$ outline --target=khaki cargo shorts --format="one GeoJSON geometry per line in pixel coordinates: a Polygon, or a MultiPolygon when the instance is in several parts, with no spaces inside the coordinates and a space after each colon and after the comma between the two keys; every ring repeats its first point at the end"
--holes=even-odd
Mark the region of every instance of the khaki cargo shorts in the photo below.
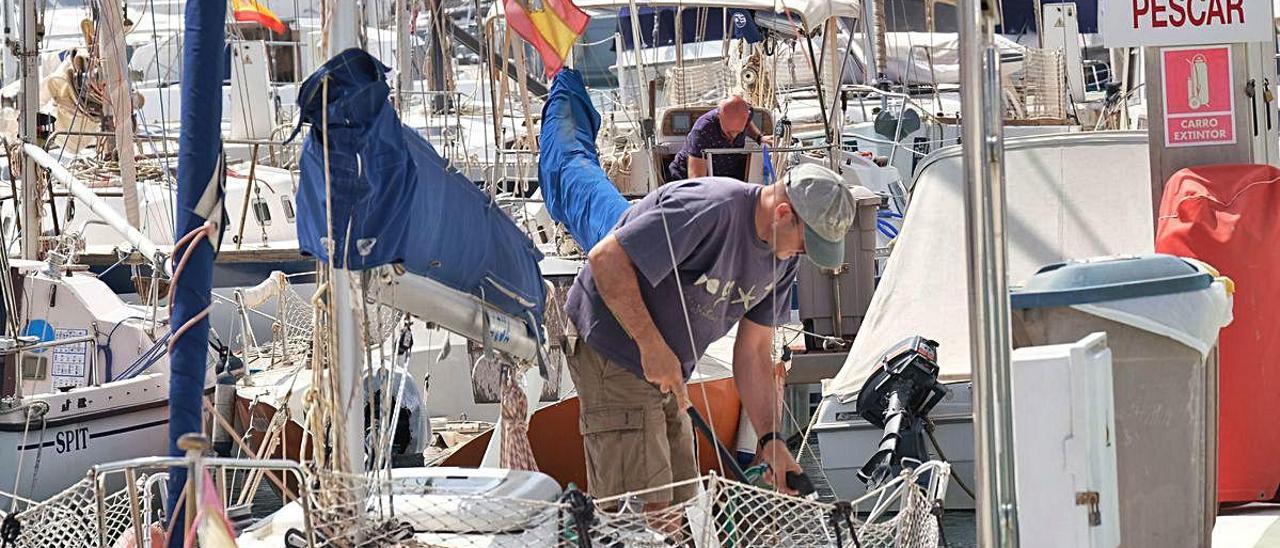
{"type": "MultiPolygon", "coordinates": [[[[584,341],[579,341],[567,362],[580,402],[580,430],[584,440],[589,493],[594,497],[600,498],[666,486],[674,482],[697,477],[698,469],[690,420],[684,410],[678,408],[675,398],[664,395],[654,386],[628,370],[602,357],[584,341]]],[[[690,499],[696,492],[696,483],[673,488],[658,489],[640,496],[645,502],[680,502],[690,499]]]]}

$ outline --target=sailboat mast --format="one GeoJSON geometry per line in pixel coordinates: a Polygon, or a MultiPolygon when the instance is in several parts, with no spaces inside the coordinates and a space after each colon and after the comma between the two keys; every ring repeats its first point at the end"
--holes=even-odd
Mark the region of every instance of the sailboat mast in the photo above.
{"type": "Polygon", "coordinates": [[[886,20],[884,6],[884,0],[871,0],[874,20],[874,48],[875,54],[873,66],[876,72],[875,80],[878,81],[886,77],[888,56],[886,34],[886,20]]]}
{"type": "MultiPolygon", "coordinates": [[[[3,38],[6,44],[19,42],[13,34],[13,25],[16,20],[13,10],[14,7],[12,2],[4,2],[0,4],[0,15],[3,19],[3,28],[4,34],[3,38]]],[[[0,86],[7,85],[14,76],[17,63],[12,50],[8,47],[0,48],[2,57],[2,64],[0,64],[0,86]]]]}
{"type": "Polygon", "coordinates": [[[330,3],[329,15],[333,18],[326,23],[329,30],[327,55],[331,57],[347,49],[361,47],[358,22],[362,20],[361,3],[352,1],[336,1],[330,3]]]}
{"type": "MultiPolygon", "coordinates": [[[[360,384],[360,375],[364,370],[360,340],[355,271],[334,267],[332,281],[337,347],[337,384],[339,409],[345,414],[342,432],[342,457],[338,459],[339,470],[354,473],[363,472],[364,454],[363,416],[364,404],[363,391],[360,384]]],[[[344,50],[361,46],[359,39],[360,4],[352,1],[331,2],[327,56],[331,58],[344,50]]],[[[329,249],[330,264],[339,250],[329,249]]],[[[329,146],[327,138],[324,146],[329,146]]],[[[330,242],[335,241],[331,234],[330,242]]]]}
{"type": "MultiPolygon", "coordinates": [[[[449,65],[445,45],[447,33],[445,29],[452,23],[448,21],[448,15],[445,11],[441,0],[427,0],[425,6],[430,16],[432,32],[427,34],[428,38],[425,66],[426,70],[427,88],[431,95],[424,98],[424,107],[429,109],[429,113],[443,113],[450,105],[453,100],[451,96],[445,93],[448,89],[446,70],[449,65]]],[[[409,37],[405,34],[406,44],[409,37]]],[[[409,70],[405,71],[407,78],[409,70]]]]}
{"type": "Polygon", "coordinates": [[[1001,97],[999,55],[994,43],[994,14],[982,8],[994,5],[976,0],[958,0],[959,17],[961,97],[965,184],[967,257],[970,288],[968,299],[974,414],[978,532],[979,546],[1007,548],[1019,546],[1012,432],[1010,307],[1006,272],[1007,260],[1002,130],[1003,112],[1001,97]]]}
{"type": "MultiPolygon", "coordinates": [[[[37,110],[39,106],[39,81],[38,58],[40,33],[38,27],[36,0],[22,0],[21,31],[22,35],[18,56],[22,85],[20,108],[19,138],[25,143],[37,143],[37,110]]],[[[36,180],[36,164],[30,156],[24,154],[21,161],[22,195],[22,256],[27,259],[38,259],[40,236],[42,232],[41,213],[41,198],[36,180]]]]}
{"type": "MultiPolygon", "coordinates": [[[[181,132],[179,138],[173,252],[177,264],[185,265],[180,276],[175,273],[171,288],[169,356],[169,416],[170,456],[183,456],[187,451],[178,442],[185,434],[201,432],[210,325],[208,314],[212,307],[213,265],[221,242],[225,172],[221,135],[222,105],[222,74],[225,67],[226,29],[226,1],[198,0],[185,3],[184,14],[181,96],[181,132]]],[[[176,503],[186,483],[187,469],[179,467],[170,471],[168,508],[175,519],[182,511],[176,503]]],[[[183,546],[183,528],[177,527],[168,544],[172,548],[183,546]]],[[[190,521],[194,516],[187,512],[181,519],[190,521]]]]}
{"type": "Polygon", "coordinates": [[[641,107],[641,112],[639,118],[641,122],[639,130],[643,141],[643,157],[651,166],[646,170],[648,191],[654,191],[660,186],[660,181],[657,175],[657,165],[653,152],[656,146],[654,132],[655,122],[651,115],[657,108],[649,102],[655,98],[650,98],[644,83],[650,81],[647,77],[642,51],[644,46],[641,40],[640,29],[639,9],[635,0],[630,0],[628,7],[631,29],[636,76],[635,88],[638,94],[641,107]]]}
{"type": "Polygon", "coordinates": [[[838,29],[838,18],[832,17],[825,22],[823,32],[821,66],[815,67],[821,77],[815,78],[815,85],[825,88],[825,92],[820,92],[820,100],[825,101],[825,126],[828,133],[828,143],[832,145],[828,155],[830,169],[838,171],[843,158],[837,153],[841,148],[844,114],[840,108],[841,83],[841,65],[844,59],[839,50],[838,29]]]}
{"type": "Polygon", "coordinates": [[[410,17],[409,0],[395,0],[394,8],[396,36],[396,61],[395,102],[399,114],[403,117],[407,111],[409,103],[408,93],[411,87],[410,80],[412,52],[410,41],[410,17]]]}
{"type": "Polygon", "coordinates": [[[121,183],[126,216],[130,225],[135,228],[141,228],[140,212],[136,178],[134,131],[132,109],[131,89],[126,60],[124,37],[125,31],[120,0],[100,0],[98,41],[103,70],[107,85],[121,177],[121,183]]]}

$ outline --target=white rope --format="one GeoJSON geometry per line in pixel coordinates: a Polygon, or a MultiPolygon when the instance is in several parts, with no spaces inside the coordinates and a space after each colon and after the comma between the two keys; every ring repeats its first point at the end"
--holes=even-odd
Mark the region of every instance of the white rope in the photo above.
{"type": "MultiPolygon", "coordinates": [[[[673,269],[672,270],[691,351],[697,353],[696,343],[692,330],[690,317],[679,270],[679,265],[675,256],[669,224],[664,211],[660,206],[659,210],[662,221],[666,243],[673,269]]],[[[776,254],[771,251],[772,257],[772,286],[770,294],[772,322],[770,328],[775,330],[778,323],[778,314],[777,299],[779,275],[778,270],[779,261],[776,254]]],[[[770,354],[769,380],[775,413],[773,428],[777,429],[777,423],[782,418],[777,416],[781,407],[779,399],[775,364],[770,354]]],[[[698,383],[704,402],[710,403],[705,381],[698,383]]],[[[777,226],[774,222],[771,227],[772,235],[771,245],[777,245],[777,226]]],[[[713,432],[715,432],[714,413],[708,413],[706,419],[713,432]]],[[[717,465],[724,470],[724,465],[720,453],[716,450],[717,465]]],[[[695,355],[695,371],[698,366],[695,355]]],[[[718,440],[708,440],[714,444],[718,440]]],[[[771,337],[770,348],[773,346],[771,337]]]]}
{"type": "MultiPolygon", "coordinates": [[[[690,344],[690,351],[696,354],[697,350],[695,339],[692,330],[690,317],[684,293],[684,289],[679,272],[679,265],[675,255],[668,221],[664,210],[659,206],[659,211],[663,226],[666,243],[671,261],[673,274],[682,314],[690,344]]],[[[704,401],[709,405],[710,401],[706,387],[706,381],[698,383],[704,401]]],[[[708,413],[706,419],[713,433],[716,431],[714,413],[708,413]]],[[[712,451],[716,455],[717,465],[723,471],[724,464],[719,451],[712,451]]],[[[695,354],[694,370],[697,371],[697,358],[695,354]]],[[[718,441],[714,439],[709,440],[713,446],[718,441]]],[[[688,400],[687,405],[693,406],[692,402],[688,400]]],[[[687,397],[687,388],[684,389],[687,397]]],[[[696,446],[696,433],[695,435],[695,448],[696,446]]],[[[676,394],[671,395],[678,398],[676,394]]]]}
{"type": "MultiPolygon", "coordinates": [[[[27,443],[34,410],[34,406],[28,406],[25,412],[24,426],[22,440],[17,448],[18,452],[18,461],[14,471],[15,475],[15,480],[13,486],[15,494],[18,492],[22,476],[22,471],[24,464],[27,443]]],[[[16,512],[18,499],[15,497],[11,500],[10,514],[16,512]]]]}

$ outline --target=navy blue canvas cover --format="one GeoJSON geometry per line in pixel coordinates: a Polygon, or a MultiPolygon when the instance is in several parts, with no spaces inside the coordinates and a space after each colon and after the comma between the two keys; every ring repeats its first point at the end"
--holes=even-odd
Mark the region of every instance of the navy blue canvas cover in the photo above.
{"type": "Polygon", "coordinates": [[[431,278],[452,288],[474,295],[508,313],[541,325],[545,290],[537,263],[543,257],[526,235],[486,193],[450,166],[418,132],[401,124],[388,98],[390,90],[384,78],[389,69],[365,50],[349,49],[334,57],[307,79],[298,93],[302,123],[312,125],[303,146],[297,205],[297,232],[301,250],[328,263],[329,218],[333,222],[334,266],[357,270],[401,262],[409,272],[431,278]]]}
{"type": "Polygon", "coordinates": [[[591,102],[581,75],[576,69],[564,68],[557,74],[543,108],[539,160],[539,184],[549,216],[563,225],[584,250],[589,250],[612,229],[629,204],[608,178],[601,166],[595,143],[601,119],[591,102]]]}
{"type": "MultiPolygon", "coordinates": [[[[677,9],[673,7],[640,7],[636,15],[640,25],[640,39],[644,47],[673,46],[676,42],[677,25],[681,34],[681,43],[689,44],[701,41],[720,42],[723,38],[727,29],[730,38],[743,39],[752,44],[762,41],[765,34],[757,27],[752,10],[729,8],[685,8],[680,14],[680,20],[678,25],[676,21],[677,9]],[[726,10],[729,21],[725,22],[726,10]]],[[[621,36],[624,49],[632,51],[634,39],[630,10],[624,6],[617,12],[617,31],[621,36]]]]}
{"type": "Polygon", "coordinates": [[[300,161],[301,179],[296,202],[298,211],[297,226],[300,249],[328,263],[328,216],[333,222],[334,255],[333,266],[358,270],[401,261],[410,225],[403,221],[411,216],[412,199],[418,178],[401,136],[401,124],[388,98],[390,91],[385,79],[388,68],[363,49],[348,49],[329,60],[305,81],[299,92],[298,104],[301,111],[301,122],[313,127],[305,139],[300,161]],[[326,138],[332,143],[326,152],[326,138]],[[330,175],[326,182],[326,164],[330,175]]]}

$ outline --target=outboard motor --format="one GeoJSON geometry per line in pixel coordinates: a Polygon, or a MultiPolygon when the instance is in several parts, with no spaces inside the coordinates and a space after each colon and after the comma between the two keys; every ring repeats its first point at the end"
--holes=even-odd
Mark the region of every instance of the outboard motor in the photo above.
{"type": "Polygon", "coordinates": [[[883,428],[883,435],[877,451],[857,473],[858,478],[872,488],[879,486],[897,475],[904,468],[913,468],[927,459],[927,453],[924,443],[924,420],[930,410],[946,396],[948,389],[938,381],[937,342],[914,335],[896,345],[883,356],[881,367],[863,385],[857,400],[857,412],[864,419],[875,426],[883,428]]]}

